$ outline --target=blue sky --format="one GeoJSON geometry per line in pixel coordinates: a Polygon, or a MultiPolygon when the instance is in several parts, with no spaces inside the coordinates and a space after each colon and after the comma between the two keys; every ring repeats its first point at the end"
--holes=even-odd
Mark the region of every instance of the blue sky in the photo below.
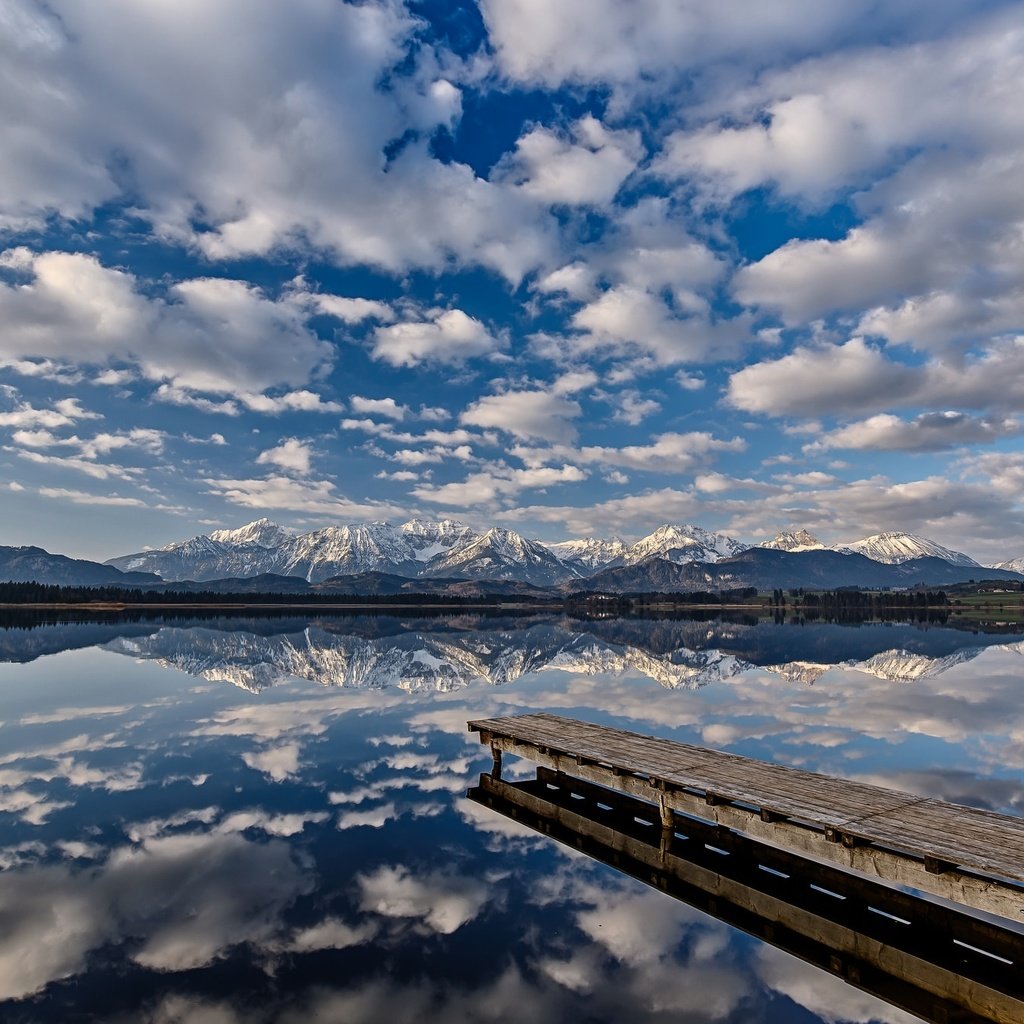
{"type": "Polygon", "coordinates": [[[1022,554],[1024,362],[1024,114],[1024,36],[1017,3],[702,3],[679,0],[482,0],[478,3],[231,0],[204,2],[9,0],[0,14],[0,540],[102,558],[267,515],[294,529],[365,519],[449,516],[552,540],[594,533],[635,538],[666,521],[689,521],[749,539],[804,526],[831,542],[888,529],[916,531],[990,561],[1022,554]]]}

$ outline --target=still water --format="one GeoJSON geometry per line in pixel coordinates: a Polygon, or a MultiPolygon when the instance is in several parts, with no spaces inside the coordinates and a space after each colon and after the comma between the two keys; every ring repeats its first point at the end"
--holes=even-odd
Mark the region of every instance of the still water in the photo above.
{"type": "MultiPolygon", "coordinates": [[[[797,624],[714,619],[580,619],[561,616],[162,616],[60,622],[7,618],[0,632],[0,1018],[6,1021],[148,1021],[170,1024],[451,1021],[902,1022],[914,1017],[466,797],[492,762],[466,720],[543,710],[1014,814],[1024,813],[1024,634],[926,623],[797,624]]],[[[535,766],[506,757],[505,778],[526,779],[535,766]]]]}

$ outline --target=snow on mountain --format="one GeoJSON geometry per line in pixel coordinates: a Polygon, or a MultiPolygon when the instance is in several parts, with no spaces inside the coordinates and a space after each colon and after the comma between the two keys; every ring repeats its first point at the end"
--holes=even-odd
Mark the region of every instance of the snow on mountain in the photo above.
{"type": "Polygon", "coordinates": [[[243,630],[188,626],[161,626],[148,635],[118,636],[106,642],[103,648],[135,659],[150,660],[214,682],[225,682],[255,692],[292,679],[303,679],[329,687],[396,688],[409,692],[449,692],[479,683],[497,686],[513,683],[528,673],[549,670],[589,676],[643,675],[667,689],[695,689],[734,678],[748,671],[776,674],[792,683],[812,685],[828,670],[839,667],[902,683],[937,676],[980,655],[982,648],[966,648],[937,658],[898,648],[882,651],[866,658],[824,662],[801,660],[759,666],[712,643],[700,649],[681,642],[682,636],[664,637],[660,630],[626,641],[549,622],[516,629],[483,627],[472,631],[423,630],[382,636],[341,633],[309,623],[293,631],[267,635],[243,630]]]}
{"type": "Polygon", "coordinates": [[[1024,574],[1024,556],[994,564],[991,568],[1006,570],[1024,574]]]}
{"type": "Polygon", "coordinates": [[[621,540],[615,537],[610,540],[589,537],[555,543],[537,542],[549,550],[563,563],[582,575],[589,575],[599,570],[620,564],[628,546],[621,540]]]}
{"type": "Polygon", "coordinates": [[[292,539],[276,551],[281,560],[280,568],[268,570],[303,577],[312,582],[319,582],[333,576],[379,570],[405,575],[416,575],[419,567],[408,541],[401,529],[384,522],[327,527],[292,539]]]}
{"type": "Polygon", "coordinates": [[[802,529],[794,532],[781,532],[772,539],[763,541],[756,546],[764,548],[787,551],[803,551],[824,549],[825,545],[807,531],[802,529]]]}
{"type": "Polygon", "coordinates": [[[972,567],[980,567],[979,563],[965,554],[942,546],[932,540],[911,534],[899,532],[884,532],[844,545],[833,546],[833,550],[855,552],[877,561],[889,564],[898,564],[918,557],[938,557],[959,566],[972,567]]]}
{"type": "Polygon", "coordinates": [[[278,547],[292,539],[292,535],[277,524],[266,518],[262,518],[237,529],[216,530],[209,534],[209,539],[215,542],[232,546],[254,545],[264,548],[278,547]]]}
{"type": "Polygon", "coordinates": [[[208,580],[218,578],[257,575],[268,570],[262,567],[272,552],[255,544],[241,545],[224,544],[204,534],[179,543],[168,545],[162,548],[112,558],[105,563],[124,571],[146,571],[156,574],[165,580],[208,580]]]}
{"type": "Polygon", "coordinates": [[[623,565],[633,565],[651,558],[663,558],[678,564],[698,561],[713,562],[745,550],[747,546],[726,535],[712,532],[691,524],[678,526],[666,524],[627,548],[622,557],[623,565]]]}
{"type": "Polygon", "coordinates": [[[439,521],[413,519],[403,524],[400,528],[406,539],[416,560],[426,562],[438,554],[449,551],[457,545],[477,536],[471,528],[461,522],[447,519],[439,521]]]}
{"type": "Polygon", "coordinates": [[[437,577],[449,576],[476,579],[517,580],[537,585],[551,585],[573,577],[576,574],[543,545],[526,539],[512,531],[500,528],[492,528],[481,536],[474,536],[431,559],[423,569],[423,575],[437,577]]]}
{"type": "MultiPolygon", "coordinates": [[[[333,576],[378,571],[414,578],[453,576],[477,580],[514,580],[541,586],[590,576],[607,569],[636,566],[654,559],[664,559],[672,563],[715,562],[749,549],[749,545],[698,526],[666,524],[633,544],[591,537],[554,543],[527,540],[512,531],[494,528],[481,535],[458,520],[412,519],[398,526],[385,522],[357,523],[329,527],[295,536],[266,518],[235,529],[223,529],[160,548],[112,558],[106,564],[124,571],[147,571],[170,581],[248,578],[264,574],[292,575],[317,583],[333,576]]],[[[882,533],[843,547],[827,548],[803,529],[762,542],[758,547],[789,552],[824,550],[859,553],[886,564],[897,564],[921,556],[936,556],[963,568],[981,568],[971,557],[906,533],[882,533]]],[[[994,567],[1024,572],[1024,558],[994,567]]]]}

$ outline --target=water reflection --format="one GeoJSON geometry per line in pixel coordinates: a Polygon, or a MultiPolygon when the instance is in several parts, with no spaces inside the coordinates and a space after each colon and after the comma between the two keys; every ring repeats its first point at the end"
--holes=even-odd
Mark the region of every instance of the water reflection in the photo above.
{"type": "Polygon", "coordinates": [[[673,828],[662,827],[658,807],[540,767],[536,778],[514,784],[486,774],[468,794],[470,799],[593,858],[848,981],[852,985],[937,1024],[967,1019],[1016,1024],[1024,1018],[1024,933],[817,863],[705,822],[678,815],[673,828]]]}
{"type": "Polygon", "coordinates": [[[465,721],[528,710],[548,710],[1007,811],[1024,808],[1024,708],[1020,700],[1021,639],[917,624],[796,625],[708,620],[586,620],[563,617],[164,617],[40,624],[0,631],[0,1017],[20,1022],[80,1020],[276,1024],[301,1020],[536,1021],[905,1021],[908,1015],[732,928],[464,798],[467,786],[491,762],[465,721]],[[800,666],[822,668],[808,686],[800,666]]]}
{"type": "Polygon", "coordinates": [[[0,632],[0,659],[21,662],[66,650],[93,646],[172,667],[207,680],[225,681],[256,693],[292,677],[332,686],[450,691],[479,682],[503,686],[531,672],[552,669],[583,675],[639,673],[667,688],[698,688],[759,667],[793,681],[812,684],[832,667],[852,668],[887,680],[906,681],[941,674],[995,646],[1024,653],[1024,642],[999,633],[988,634],[926,624],[865,622],[856,625],[677,619],[580,619],[563,616],[510,617],[471,615],[413,618],[371,615],[345,618],[219,618],[62,623],[0,632]]]}

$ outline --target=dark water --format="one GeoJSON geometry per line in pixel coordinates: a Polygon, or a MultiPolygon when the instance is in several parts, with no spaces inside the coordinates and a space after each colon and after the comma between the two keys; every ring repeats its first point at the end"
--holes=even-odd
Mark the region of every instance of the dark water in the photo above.
{"type": "MultiPolygon", "coordinates": [[[[545,710],[1011,813],[1024,811],[1024,636],[922,624],[782,624],[707,620],[470,617],[188,617],[62,622],[10,620],[0,637],[0,1014],[4,1021],[296,1022],[301,1021],[720,1021],[724,1022],[905,1021],[909,1014],[465,796],[492,763],[465,721],[530,710],[545,710]]],[[[527,779],[535,766],[506,759],[505,778],[527,779]]]]}

